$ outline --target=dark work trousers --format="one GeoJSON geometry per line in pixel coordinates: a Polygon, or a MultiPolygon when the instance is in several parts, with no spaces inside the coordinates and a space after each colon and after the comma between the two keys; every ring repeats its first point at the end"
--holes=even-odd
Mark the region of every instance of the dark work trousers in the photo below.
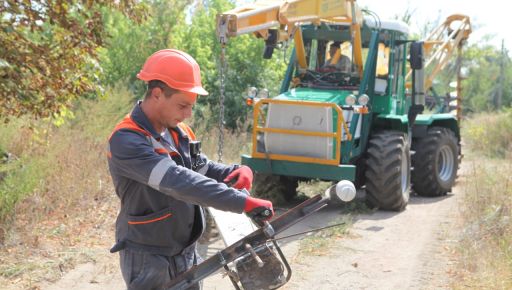
{"type": "MultiPolygon", "coordinates": [[[[194,246],[189,251],[185,253],[171,257],[133,250],[127,248],[120,251],[120,262],[122,274],[128,290],[164,290],[163,287],[179,274],[184,272],[202,260],[198,255],[194,246]]],[[[200,282],[186,289],[195,290],[202,290],[202,282],[200,282]]]]}

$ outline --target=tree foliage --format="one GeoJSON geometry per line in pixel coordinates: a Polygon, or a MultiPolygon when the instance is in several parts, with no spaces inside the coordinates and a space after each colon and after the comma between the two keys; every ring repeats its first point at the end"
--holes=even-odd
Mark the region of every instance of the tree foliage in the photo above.
{"type": "MultiPolygon", "coordinates": [[[[175,28],[178,24],[184,22],[186,9],[192,2],[192,0],[153,0],[151,1],[146,1],[148,16],[145,22],[139,23],[131,19],[120,13],[113,12],[105,15],[105,21],[106,29],[110,37],[107,41],[105,48],[101,50],[100,64],[104,71],[102,80],[105,85],[113,86],[120,81],[126,81],[133,85],[136,79],[136,75],[139,71],[147,57],[158,50],[170,47],[169,43],[169,39],[172,34],[178,33],[175,28]]],[[[135,88],[135,92],[140,94],[143,86],[141,82],[135,88]]]]}
{"type": "MultiPolygon", "coordinates": [[[[243,35],[229,40],[225,50],[225,118],[226,126],[232,129],[236,128],[241,124],[245,123],[249,108],[245,103],[243,97],[248,87],[252,86],[269,89],[272,95],[276,95],[287,65],[277,50],[272,59],[268,60],[262,58],[264,42],[251,35],[243,35]]],[[[197,118],[207,117],[207,113],[219,116],[221,47],[216,34],[216,15],[234,7],[232,2],[224,0],[201,1],[192,13],[190,25],[182,22],[182,27],[177,30],[181,33],[171,36],[171,45],[188,52],[195,57],[201,67],[204,85],[210,94],[207,98],[199,98],[196,114],[197,118]]]]}
{"type": "Polygon", "coordinates": [[[494,101],[499,91],[503,93],[502,106],[510,107],[512,104],[512,85],[509,80],[512,80],[512,68],[507,53],[491,45],[484,39],[482,42],[473,44],[467,48],[465,55],[468,71],[468,78],[463,82],[464,94],[464,103],[466,111],[476,112],[485,110],[500,109],[495,107],[494,101]],[[499,67],[503,61],[503,70],[499,67]],[[502,76],[503,82],[499,81],[502,76]]]}
{"type": "Polygon", "coordinates": [[[38,117],[44,117],[57,113],[68,105],[75,98],[95,91],[99,70],[97,62],[97,49],[104,44],[106,35],[103,22],[102,11],[115,10],[120,11],[135,21],[143,20],[145,13],[144,6],[139,4],[134,0],[125,0],[117,1],[101,0],[97,1],[81,0],[64,1],[60,0],[33,0],[29,1],[7,0],[0,7],[0,115],[5,119],[30,113],[38,117]]]}
{"type": "MultiPolygon", "coordinates": [[[[105,82],[110,85],[126,79],[137,95],[142,95],[143,82],[136,79],[136,75],[147,57],[157,50],[165,48],[175,48],[185,51],[195,58],[200,65],[203,84],[210,94],[206,97],[199,97],[195,110],[196,121],[202,121],[210,125],[217,124],[219,113],[220,69],[220,57],[221,49],[216,36],[216,15],[234,7],[233,2],[226,0],[196,1],[179,0],[163,1],[147,1],[150,16],[146,22],[138,24],[119,14],[112,15],[107,18],[108,31],[112,36],[102,54],[105,82]]],[[[227,68],[225,78],[225,119],[227,128],[235,129],[245,122],[249,110],[242,97],[248,86],[267,87],[273,94],[277,93],[286,65],[278,52],[272,60],[262,59],[263,41],[250,35],[246,35],[230,39],[226,49],[227,68]]]]}
{"type": "MultiPolygon", "coordinates": [[[[221,48],[215,32],[217,14],[235,7],[235,0],[119,0],[101,0],[97,1],[77,0],[68,1],[56,0],[51,1],[39,0],[30,1],[10,0],[0,6],[0,113],[3,118],[31,114],[39,117],[50,116],[63,111],[75,98],[95,96],[102,87],[127,83],[140,97],[145,85],[135,77],[148,56],[159,49],[168,48],[178,48],[191,54],[201,66],[203,82],[210,95],[199,99],[195,112],[197,120],[207,120],[209,124],[216,124],[219,109],[221,48]]],[[[276,95],[287,64],[287,59],[277,50],[272,60],[266,60],[261,57],[264,43],[250,34],[230,39],[226,48],[225,101],[226,125],[233,129],[244,123],[250,110],[244,103],[242,96],[249,86],[270,89],[271,95],[276,95]]],[[[496,84],[503,71],[505,76],[504,85],[500,89],[503,94],[503,105],[511,105],[512,88],[507,82],[512,72],[507,61],[505,71],[499,69],[500,51],[487,44],[488,38],[465,49],[465,63],[470,70],[469,77],[464,84],[465,105],[473,111],[491,108],[490,101],[497,91],[496,84]]],[[[443,94],[448,90],[449,78],[454,78],[449,66],[440,81],[445,88],[438,91],[443,94]]],[[[410,22],[414,11],[407,10],[403,16],[397,18],[410,22]]],[[[439,19],[426,24],[420,34],[430,30],[439,19]]]]}

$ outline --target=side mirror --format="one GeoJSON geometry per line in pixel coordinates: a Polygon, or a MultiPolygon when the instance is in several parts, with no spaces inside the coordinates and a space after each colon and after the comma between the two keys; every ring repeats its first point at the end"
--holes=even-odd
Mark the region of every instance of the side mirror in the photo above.
{"type": "Polygon", "coordinates": [[[414,69],[422,69],[424,64],[423,65],[424,60],[423,47],[423,42],[421,41],[419,42],[412,42],[410,48],[410,60],[409,58],[411,68],[414,69]]]}

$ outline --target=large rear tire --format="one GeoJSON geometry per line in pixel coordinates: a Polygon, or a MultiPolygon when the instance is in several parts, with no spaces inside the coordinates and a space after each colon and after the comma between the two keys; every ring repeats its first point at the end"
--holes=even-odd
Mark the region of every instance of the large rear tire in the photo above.
{"type": "Polygon", "coordinates": [[[453,131],[446,128],[438,127],[432,127],[427,132],[427,136],[413,141],[413,148],[416,152],[412,159],[413,170],[412,177],[413,189],[419,195],[432,197],[445,195],[446,193],[451,191],[456,179],[458,167],[458,159],[459,151],[458,142],[453,131]]]}
{"type": "Polygon", "coordinates": [[[382,131],[373,135],[369,141],[367,153],[366,172],[365,171],[367,203],[372,207],[376,207],[385,210],[400,211],[404,210],[409,201],[410,185],[410,169],[411,165],[410,150],[407,137],[404,133],[395,131],[382,131]]]}

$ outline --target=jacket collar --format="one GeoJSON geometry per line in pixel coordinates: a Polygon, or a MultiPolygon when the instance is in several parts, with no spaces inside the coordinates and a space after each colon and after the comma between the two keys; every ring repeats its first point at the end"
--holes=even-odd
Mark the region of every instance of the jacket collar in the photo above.
{"type": "Polygon", "coordinates": [[[142,101],[138,101],[134,107],[131,113],[131,117],[134,122],[141,127],[150,133],[155,138],[160,138],[160,133],[159,135],[149,121],[147,117],[142,110],[140,106],[140,105],[142,101]]]}
{"type": "MultiPolygon", "coordinates": [[[[135,123],[144,129],[151,133],[151,134],[155,139],[160,140],[158,139],[162,136],[158,133],[156,131],[149,121],[147,117],[142,110],[140,106],[140,104],[143,102],[139,100],[134,107],[131,113],[131,117],[135,123]]],[[[183,130],[177,126],[176,128],[168,128],[169,132],[171,130],[175,130],[181,138],[182,138],[187,135],[183,131],[183,130]]]]}

